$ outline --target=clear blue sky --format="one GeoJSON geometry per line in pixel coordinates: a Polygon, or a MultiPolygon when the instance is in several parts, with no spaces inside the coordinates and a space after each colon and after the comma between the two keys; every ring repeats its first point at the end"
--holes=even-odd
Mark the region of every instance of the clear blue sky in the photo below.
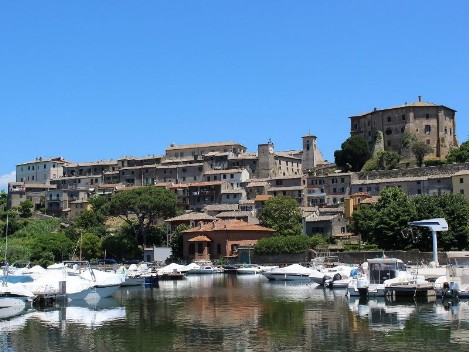
{"type": "Polygon", "coordinates": [[[170,143],[183,144],[234,140],[254,151],[271,137],[276,150],[301,149],[301,136],[309,132],[318,136],[318,145],[327,160],[333,160],[333,153],[349,135],[349,116],[379,108],[384,108],[415,101],[420,94],[424,101],[442,104],[457,110],[457,133],[460,143],[468,139],[469,89],[469,1],[252,1],[168,1],[82,1],[4,1],[0,3],[0,113],[2,144],[0,151],[0,190],[9,181],[16,164],[42,157],[60,156],[78,162],[120,158],[125,155],[140,156],[163,153],[170,143]]]}

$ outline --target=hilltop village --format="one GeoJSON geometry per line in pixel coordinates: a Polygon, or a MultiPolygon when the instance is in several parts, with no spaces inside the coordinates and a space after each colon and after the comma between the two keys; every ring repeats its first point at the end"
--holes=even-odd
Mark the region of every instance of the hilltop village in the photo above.
{"type": "MultiPolygon", "coordinates": [[[[73,162],[60,157],[41,157],[16,165],[16,181],[8,185],[8,207],[18,206],[25,199],[31,200],[36,210],[45,209],[45,214],[72,220],[89,207],[89,200],[95,196],[111,197],[118,192],[137,187],[148,186],[165,187],[177,195],[179,209],[185,211],[184,215],[166,221],[169,234],[177,224],[185,223],[195,228],[199,226],[201,231],[195,231],[192,238],[208,233],[201,225],[222,221],[218,224],[232,224],[233,230],[240,231],[240,221],[259,228],[257,214],[266,200],[279,195],[291,197],[297,201],[303,212],[303,230],[306,235],[320,234],[331,235],[338,239],[351,237],[346,227],[353,210],[366,203],[375,202],[383,189],[390,186],[400,187],[408,196],[424,194],[433,195],[459,193],[469,197],[469,164],[447,164],[429,167],[404,166],[398,169],[366,172],[343,172],[333,163],[324,160],[316,136],[309,134],[297,139],[302,149],[278,152],[271,141],[259,145],[256,152],[248,152],[245,146],[233,141],[185,145],[169,145],[164,154],[141,157],[126,157],[116,160],[89,162],[73,162]]],[[[404,135],[411,134],[431,147],[432,152],[426,157],[435,160],[444,160],[452,148],[458,146],[455,127],[455,110],[442,105],[423,102],[419,96],[418,101],[350,117],[351,136],[358,135],[374,146],[377,132],[382,135],[381,148],[387,151],[401,152],[404,135]]]]}

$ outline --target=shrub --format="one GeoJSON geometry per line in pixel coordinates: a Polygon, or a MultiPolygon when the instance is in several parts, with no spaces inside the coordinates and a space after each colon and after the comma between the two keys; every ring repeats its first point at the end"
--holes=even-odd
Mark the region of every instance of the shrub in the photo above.
{"type": "Polygon", "coordinates": [[[277,236],[269,238],[264,238],[258,241],[255,249],[255,253],[259,255],[291,254],[302,253],[313,247],[313,238],[303,235],[297,235],[295,236],[277,236]]]}

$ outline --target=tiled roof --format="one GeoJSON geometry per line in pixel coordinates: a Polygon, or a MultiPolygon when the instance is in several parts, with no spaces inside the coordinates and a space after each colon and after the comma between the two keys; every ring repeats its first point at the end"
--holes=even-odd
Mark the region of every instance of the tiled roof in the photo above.
{"type": "Polygon", "coordinates": [[[272,187],[268,190],[269,194],[270,192],[283,191],[293,191],[304,190],[305,188],[305,186],[280,186],[276,187],[272,187]]]}
{"type": "Polygon", "coordinates": [[[175,145],[171,146],[166,149],[167,151],[174,150],[186,149],[203,148],[217,147],[228,146],[238,146],[239,144],[235,142],[231,141],[227,141],[229,142],[219,142],[207,143],[195,144],[179,145],[175,145]]]}
{"type": "Polygon", "coordinates": [[[204,182],[198,182],[189,184],[189,187],[199,187],[210,186],[221,185],[225,182],[219,181],[206,181],[204,182]]]}
{"type": "Polygon", "coordinates": [[[209,170],[204,173],[205,175],[220,174],[240,173],[244,171],[244,169],[228,169],[224,170],[209,170]]]}
{"type": "Polygon", "coordinates": [[[115,160],[99,160],[101,161],[89,162],[69,163],[68,162],[66,166],[67,168],[82,167],[90,166],[107,165],[117,165],[118,162],[115,160]]]}
{"type": "Polygon", "coordinates": [[[243,199],[239,201],[239,205],[252,205],[256,202],[254,200],[250,199],[243,199]]]}
{"type": "Polygon", "coordinates": [[[205,224],[201,224],[194,228],[183,231],[182,233],[212,232],[223,231],[253,231],[274,232],[274,230],[272,229],[248,223],[237,219],[230,220],[220,220],[210,223],[205,224]]]}
{"type": "Polygon", "coordinates": [[[64,163],[68,163],[63,158],[59,157],[53,157],[51,158],[39,158],[35,160],[23,163],[20,163],[16,165],[18,166],[30,164],[36,163],[51,162],[64,163]]]}
{"type": "Polygon", "coordinates": [[[379,198],[379,196],[372,196],[372,197],[364,199],[365,200],[362,200],[360,204],[373,204],[377,202],[378,202],[379,198]]]}
{"type": "Polygon", "coordinates": [[[314,215],[307,216],[305,219],[306,222],[315,222],[328,221],[332,221],[338,215],[319,215],[319,216],[312,214],[314,215]]]}
{"type": "Polygon", "coordinates": [[[245,187],[250,187],[248,188],[255,187],[265,187],[269,185],[269,183],[265,181],[260,181],[262,182],[251,182],[245,187]]]}
{"type": "Polygon", "coordinates": [[[165,222],[187,221],[191,221],[191,220],[195,221],[199,220],[200,221],[204,220],[208,221],[212,221],[217,220],[217,218],[206,214],[207,213],[195,212],[192,212],[168,219],[165,220],[165,222]]]}
{"type": "Polygon", "coordinates": [[[233,218],[248,217],[252,216],[252,213],[249,211],[225,211],[227,212],[223,212],[216,215],[217,218],[233,218]]]}
{"type": "Polygon", "coordinates": [[[204,163],[200,162],[199,163],[185,164],[174,164],[166,165],[160,164],[155,167],[158,169],[174,169],[179,168],[177,169],[187,168],[204,166],[204,163]]]}
{"type": "Polygon", "coordinates": [[[242,189],[225,189],[227,190],[223,190],[222,189],[221,194],[239,194],[244,193],[244,190],[242,189]]]}
{"type": "Polygon", "coordinates": [[[367,115],[381,111],[385,111],[389,110],[406,108],[411,107],[444,107],[450,110],[455,111],[455,110],[439,104],[436,104],[428,102],[417,101],[412,103],[397,106],[383,109],[379,109],[375,111],[368,112],[356,115],[350,116],[353,117],[358,117],[367,115]]]}
{"type": "Polygon", "coordinates": [[[205,212],[210,211],[230,211],[239,209],[238,204],[211,204],[205,206],[204,209],[205,212]]]}
{"type": "Polygon", "coordinates": [[[258,159],[258,155],[257,152],[253,152],[255,153],[243,153],[236,156],[234,156],[230,157],[231,160],[236,159],[245,159],[245,160],[249,159],[254,160],[258,159]]]}
{"type": "Polygon", "coordinates": [[[269,200],[269,199],[273,197],[272,195],[256,195],[255,200],[256,201],[260,201],[260,202],[269,200]]]}
{"type": "Polygon", "coordinates": [[[197,236],[188,240],[188,242],[211,242],[211,241],[208,237],[201,235],[199,236],[197,236]]]}
{"type": "Polygon", "coordinates": [[[344,208],[343,207],[331,208],[323,207],[325,208],[318,208],[320,213],[342,213],[344,212],[344,208]]]}

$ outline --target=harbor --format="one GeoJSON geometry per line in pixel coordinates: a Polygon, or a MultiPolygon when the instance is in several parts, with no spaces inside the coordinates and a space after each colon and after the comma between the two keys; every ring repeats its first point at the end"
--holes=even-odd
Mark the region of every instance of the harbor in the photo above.
{"type": "Polygon", "coordinates": [[[112,296],[95,301],[85,300],[59,301],[46,307],[32,307],[9,318],[0,320],[1,331],[0,342],[4,350],[27,351],[39,350],[58,351],[68,350],[81,351],[192,351],[198,349],[209,351],[302,351],[307,350],[330,351],[377,351],[410,348],[415,351],[442,350],[466,350],[469,346],[469,302],[465,300],[451,302],[434,297],[397,299],[391,296],[371,298],[348,297],[343,289],[328,289],[311,282],[289,281],[270,281],[262,275],[202,274],[186,276],[184,280],[160,281],[154,285],[121,287],[112,296]]]}

